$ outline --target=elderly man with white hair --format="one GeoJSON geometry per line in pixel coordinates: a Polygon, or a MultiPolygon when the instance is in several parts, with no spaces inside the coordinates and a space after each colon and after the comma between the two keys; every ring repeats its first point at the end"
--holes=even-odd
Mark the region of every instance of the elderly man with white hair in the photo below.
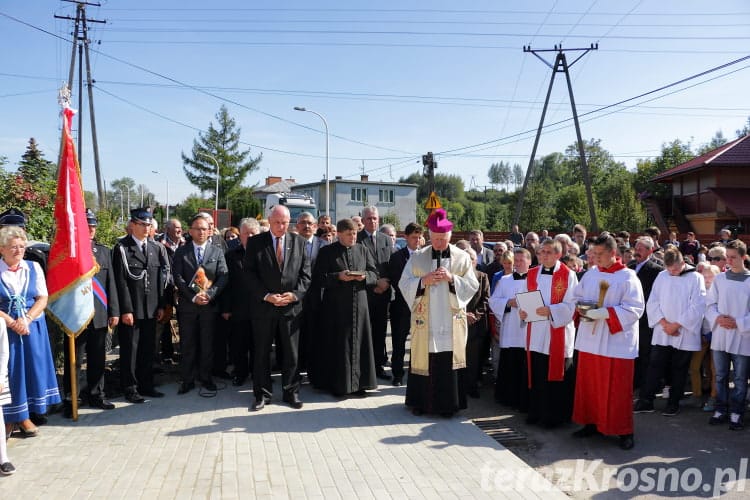
{"type": "Polygon", "coordinates": [[[412,311],[411,324],[411,361],[407,386],[406,403],[415,415],[434,412],[448,418],[460,409],[466,408],[466,395],[463,379],[466,362],[466,348],[468,329],[466,306],[480,287],[469,254],[450,244],[453,224],[448,220],[445,210],[439,209],[431,214],[427,221],[431,245],[415,252],[406,264],[399,283],[399,288],[412,311]]]}

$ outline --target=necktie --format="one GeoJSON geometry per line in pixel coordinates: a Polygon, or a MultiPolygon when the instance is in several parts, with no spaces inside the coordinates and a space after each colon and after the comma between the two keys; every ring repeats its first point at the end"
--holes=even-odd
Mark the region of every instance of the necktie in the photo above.
{"type": "Polygon", "coordinates": [[[307,242],[306,245],[306,253],[309,259],[310,257],[311,259],[312,249],[312,244],[311,242],[307,242]]]}
{"type": "Polygon", "coordinates": [[[147,255],[147,245],[145,241],[142,245],[141,249],[143,254],[146,255],[147,255]]]}
{"type": "Polygon", "coordinates": [[[197,259],[198,265],[202,265],[203,259],[203,248],[201,247],[197,247],[197,259]]]}
{"type": "Polygon", "coordinates": [[[276,241],[276,257],[279,268],[280,269],[284,268],[283,267],[283,259],[282,238],[277,236],[276,241]]]}

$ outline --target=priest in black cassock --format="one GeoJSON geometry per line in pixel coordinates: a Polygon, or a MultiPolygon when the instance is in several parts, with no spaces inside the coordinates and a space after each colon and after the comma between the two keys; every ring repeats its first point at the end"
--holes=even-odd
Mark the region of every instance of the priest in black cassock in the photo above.
{"type": "Polygon", "coordinates": [[[314,279],[321,285],[323,292],[319,338],[314,342],[320,369],[316,376],[315,385],[337,396],[353,395],[364,398],[366,390],[377,388],[375,364],[369,315],[366,286],[375,284],[377,277],[376,267],[371,253],[361,244],[357,244],[357,225],[350,219],[343,219],[337,222],[338,241],[323,247],[319,250],[314,271],[314,279]]]}

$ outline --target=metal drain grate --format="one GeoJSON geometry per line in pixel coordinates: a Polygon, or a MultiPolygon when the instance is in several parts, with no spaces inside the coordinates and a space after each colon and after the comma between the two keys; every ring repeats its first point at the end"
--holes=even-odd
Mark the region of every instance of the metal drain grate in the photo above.
{"type": "Polygon", "coordinates": [[[477,427],[494,440],[501,444],[517,444],[522,441],[526,441],[526,436],[518,431],[504,424],[504,417],[485,417],[471,420],[477,427]]]}

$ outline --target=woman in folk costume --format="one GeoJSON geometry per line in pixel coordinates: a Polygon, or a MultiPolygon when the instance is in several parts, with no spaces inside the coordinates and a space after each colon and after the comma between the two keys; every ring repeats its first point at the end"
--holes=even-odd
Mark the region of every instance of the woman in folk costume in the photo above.
{"type": "Polygon", "coordinates": [[[431,214],[427,221],[430,234],[430,245],[414,253],[405,266],[399,285],[406,301],[411,307],[411,341],[410,370],[407,384],[406,403],[415,415],[434,413],[449,417],[460,409],[466,408],[466,396],[463,384],[463,371],[466,367],[465,352],[468,328],[466,313],[466,306],[478,289],[479,285],[468,254],[449,243],[453,224],[448,220],[445,210],[439,209],[431,214]]]}
{"type": "Polygon", "coordinates": [[[623,449],[630,449],[634,446],[632,405],[634,360],[638,355],[638,321],[645,309],[644,296],[640,281],[634,271],[624,266],[616,256],[617,246],[614,238],[606,231],[599,235],[590,248],[589,263],[596,265],[584,274],[575,290],[575,299],[577,304],[584,302],[596,303],[595,308],[586,311],[579,324],[575,346],[578,353],[574,407],[572,420],[585,426],[573,434],[577,437],[585,437],[600,434],[619,436],[619,446],[623,449]]]}

